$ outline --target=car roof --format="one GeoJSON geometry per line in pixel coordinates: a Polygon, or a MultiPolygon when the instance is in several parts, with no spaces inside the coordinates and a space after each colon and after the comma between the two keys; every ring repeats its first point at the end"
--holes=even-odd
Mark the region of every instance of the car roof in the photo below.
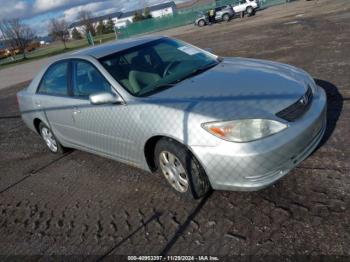
{"type": "Polygon", "coordinates": [[[114,41],[113,43],[109,43],[96,46],[87,48],[71,53],[64,57],[62,58],[68,58],[76,56],[90,56],[94,57],[98,59],[120,51],[153,41],[158,40],[164,38],[164,36],[144,36],[142,37],[125,39],[121,40],[114,41]]]}

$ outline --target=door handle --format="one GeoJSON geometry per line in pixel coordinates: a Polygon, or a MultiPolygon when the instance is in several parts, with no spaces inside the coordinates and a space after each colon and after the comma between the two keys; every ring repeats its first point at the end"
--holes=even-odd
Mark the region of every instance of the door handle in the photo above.
{"type": "Polygon", "coordinates": [[[38,107],[41,107],[40,101],[35,101],[35,105],[38,107]]]}

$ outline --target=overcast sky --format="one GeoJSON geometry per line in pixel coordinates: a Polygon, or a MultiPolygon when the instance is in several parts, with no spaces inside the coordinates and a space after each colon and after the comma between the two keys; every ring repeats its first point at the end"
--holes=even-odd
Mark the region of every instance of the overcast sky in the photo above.
{"type": "MultiPolygon", "coordinates": [[[[87,10],[93,12],[94,16],[98,16],[118,11],[125,11],[143,8],[147,6],[167,2],[170,0],[97,0],[93,1],[83,0],[0,0],[0,19],[17,18],[25,19],[25,22],[31,26],[35,30],[38,35],[46,35],[49,20],[54,17],[57,18],[65,18],[68,22],[72,22],[76,20],[78,12],[82,10],[87,10]]],[[[185,0],[175,0],[176,3],[187,1],[185,0]]]]}

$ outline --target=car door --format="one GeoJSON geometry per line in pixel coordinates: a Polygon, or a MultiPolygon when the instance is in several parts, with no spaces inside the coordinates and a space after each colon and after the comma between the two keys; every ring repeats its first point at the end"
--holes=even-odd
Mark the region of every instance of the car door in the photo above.
{"type": "Polygon", "coordinates": [[[222,19],[222,7],[219,7],[215,8],[215,19],[218,20],[222,19]]]}
{"type": "Polygon", "coordinates": [[[72,137],[74,137],[76,131],[74,127],[74,122],[72,116],[76,105],[76,101],[70,98],[69,94],[70,62],[69,60],[64,60],[53,64],[48,68],[39,84],[38,89],[34,97],[34,102],[37,110],[44,112],[44,116],[51,129],[59,141],[68,143],[72,142],[72,137]]]}
{"type": "Polygon", "coordinates": [[[239,0],[239,1],[238,5],[234,7],[234,10],[236,13],[245,11],[246,10],[246,6],[247,6],[246,0],[239,0]]]}
{"type": "Polygon", "coordinates": [[[134,142],[131,136],[131,132],[133,120],[129,111],[129,107],[124,105],[114,104],[92,105],[89,100],[89,96],[96,93],[107,92],[115,93],[110,84],[103,76],[96,67],[89,62],[84,60],[74,60],[72,65],[73,69],[72,94],[74,98],[81,101],[74,116],[75,126],[80,131],[78,136],[75,139],[80,145],[94,151],[112,156],[122,160],[132,160],[136,152],[134,142]]]}

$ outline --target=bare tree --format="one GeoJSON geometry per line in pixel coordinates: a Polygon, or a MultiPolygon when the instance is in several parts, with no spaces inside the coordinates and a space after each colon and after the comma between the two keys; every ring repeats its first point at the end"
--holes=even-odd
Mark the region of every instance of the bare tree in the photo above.
{"type": "Polygon", "coordinates": [[[82,39],[81,33],[74,27],[72,31],[72,37],[75,41],[76,40],[82,39]]]}
{"type": "Polygon", "coordinates": [[[89,34],[87,33],[90,32],[91,32],[92,35],[96,35],[96,31],[95,26],[92,20],[92,16],[91,12],[83,10],[79,12],[78,17],[81,24],[82,24],[85,35],[89,34]]]}
{"type": "Polygon", "coordinates": [[[50,35],[56,40],[57,40],[61,41],[64,45],[65,50],[67,48],[66,43],[68,41],[69,37],[68,25],[66,21],[63,19],[59,20],[54,18],[50,20],[49,31],[50,35]]]}
{"type": "Polygon", "coordinates": [[[32,29],[21,21],[20,19],[5,19],[1,21],[0,22],[0,30],[3,37],[4,38],[7,45],[11,51],[18,49],[22,54],[23,52],[23,59],[26,59],[26,53],[27,49],[32,41],[34,40],[35,36],[35,35],[32,29]]]}

